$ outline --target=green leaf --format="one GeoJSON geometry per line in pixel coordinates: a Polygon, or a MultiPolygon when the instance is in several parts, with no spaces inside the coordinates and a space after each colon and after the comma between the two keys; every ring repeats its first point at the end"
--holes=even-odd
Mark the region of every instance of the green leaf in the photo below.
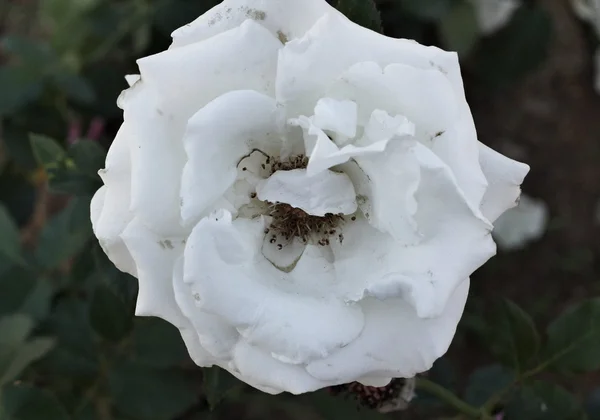
{"type": "Polygon", "coordinates": [[[533,70],[545,60],[553,33],[552,20],[544,10],[539,6],[527,4],[522,6],[516,11],[508,24],[492,36],[483,39],[474,55],[474,70],[479,78],[484,82],[495,88],[501,87],[517,79],[528,72],[533,70]]]}
{"type": "Polygon", "coordinates": [[[468,54],[475,45],[479,37],[480,32],[473,4],[466,1],[460,1],[453,3],[449,11],[441,21],[439,27],[443,42],[447,49],[457,52],[461,57],[468,54]]]}
{"type": "Polygon", "coordinates": [[[77,379],[83,378],[92,379],[98,376],[98,352],[94,338],[94,334],[89,322],[89,305],[85,301],[71,297],[60,299],[55,306],[50,317],[43,327],[43,333],[57,337],[58,342],[56,346],[38,365],[51,376],[60,377],[71,377],[77,379]]]}
{"type": "Polygon", "coordinates": [[[400,0],[400,4],[405,11],[410,14],[421,19],[431,21],[439,21],[447,15],[450,11],[454,0],[429,0],[425,1],[421,0],[400,0]]]}
{"type": "Polygon", "coordinates": [[[133,340],[134,342],[134,351],[138,361],[155,367],[170,367],[180,364],[185,361],[189,361],[189,356],[178,329],[169,323],[159,318],[147,317],[135,317],[134,322],[133,340]]]}
{"type": "Polygon", "coordinates": [[[337,9],[352,21],[364,27],[380,33],[383,32],[381,17],[374,0],[338,0],[337,5],[337,9]]]}
{"type": "Polygon", "coordinates": [[[489,339],[492,344],[492,352],[504,363],[519,372],[523,372],[528,366],[531,361],[538,353],[540,346],[540,336],[531,317],[517,305],[513,302],[509,300],[502,300],[499,304],[495,312],[494,317],[493,326],[489,332],[489,339]]]}
{"type": "Polygon", "coordinates": [[[15,347],[21,345],[26,339],[32,331],[34,324],[33,320],[28,316],[20,314],[11,315],[0,318],[0,343],[3,346],[11,346],[15,347]]]}
{"type": "Polygon", "coordinates": [[[10,362],[5,370],[0,372],[0,384],[6,384],[18,378],[18,377],[30,364],[44,356],[54,346],[55,342],[52,338],[38,337],[40,338],[35,338],[21,345],[14,351],[10,362]]]}
{"type": "Polygon", "coordinates": [[[161,370],[142,365],[130,363],[115,366],[109,375],[109,384],[110,394],[115,406],[119,412],[136,420],[161,420],[174,418],[180,415],[194,405],[199,399],[199,392],[194,381],[189,380],[183,373],[176,370],[161,370]]]}
{"type": "Polygon", "coordinates": [[[548,382],[536,381],[532,385],[524,387],[518,391],[515,397],[508,402],[505,408],[505,418],[513,420],[583,420],[587,418],[581,406],[573,395],[558,385],[548,382]]]}
{"type": "Polygon", "coordinates": [[[30,171],[38,167],[35,157],[33,153],[29,139],[29,134],[26,129],[7,122],[3,126],[3,140],[10,158],[14,160],[16,164],[25,169],[30,171]]]}
{"type": "Polygon", "coordinates": [[[132,314],[130,314],[123,302],[109,289],[103,285],[98,285],[93,294],[90,309],[90,322],[95,331],[103,337],[112,341],[119,341],[126,335],[131,328],[132,324],[132,314]]]}
{"type": "Polygon", "coordinates": [[[84,78],[76,74],[70,73],[62,69],[60,69],[52,75],[52,80],[58,90],[62,92],[70,99],[81,104],[90,104],[94,102],[96,95],[93,86],[84,78]]]}
{"type": "Polygon", "coordinates": [[[34,272],[18,267],[14,267],[0,277],[0,315],[12,313],[18,313],[27,315],[36,320],[41,320],[45,318],[49,312],[53,289],[47,278],[37,276],[34,272]]]}
{"type": "Polygon", "coordinates": [[[550,361],[555,368],[571,371],[591,371],[600,368],[600,298],[594,298],[579,303],[569,308],[550,324],[547,330],[548,341],[543,353],[544,359],[550,361]]]}
{"type": "Polygon", "coordinates": [[[214,409],[222,400],[226,398],[228,394],[240,389],[243,384],[230,374],[219,367],[214,366],[214,367],[203,369],[203,377],[204,393],[211,409],[214,409]]]}
{"type": "Polygon", "coordinates": [[[24,264],[24,261],[21,255],[20,235],[17,227],[8,211],[1,203],[0,206],[0,256],[4,257],[13,263],[24,264]]]}
{"type": "Polygon", "coordinates": [[[53,216],[43,229],[39,239],[38,245],[34,254],[35,260],[40,267],[45,268],[55,268],[82,250],[85,244],[91,239],[92,235],[91,223],[89,219],[89,209],[90,197],[74,197],[69,203],[65,209],[57,215],[53,216]],[[61,246],[56,246],[57,242],[61,246]]]}
{"type": "Polygon", "coordinates": [[[47,391],[24,385],[11,385],[2,389],[1,399],[2,401],[1,407],[3,416],[1,420],[69,420],[69,416],[64,408],[56,398],[47,391]]]}
{"type": "Polygon", "coordinates": [[[476,406],[483,405],[493,395],[497,392],[504,389],[515,380],[515,373],[499,365],[491,365],[479,369],[475,371],[470,375],[465,393],[465,400],[470,404],[476,406]]]}
{"type": "Polygon", "coordinates": [[[0,67],[0,91],[3,93],[0,96],[0,116],[4,116],[16,111],[20,108],[33,102],[41,97],[43,90],[43,83],[40,76],[35,69],[24,66],[0,67]]]}
{"type": "Polygon", "coordinates": [[[26,340],[33,328],[34,322],[29,316],[18,314],[0,318],[0,386],[13,380],[31,363],[41,357],[52,347],[53,343],[52,339],[42,338],[36,338],[26,342],[26,340]]]}
{"type": "Polygon", "coordinates": [[[30,141],[35,158],[40,165],[46,168],[54,168],[65,156],[65,152],[61,145],[51,138],[43,135],[35,134],[30,134],[30,141]]]}
{"type": "Polygon", "coordinates": [[[68,152],[73,159],[77,169],[81,172],[88,174],[96,178],[98,177],[98,170],[104,167],[106,155],[106,151],[100,146],[98,142],[90,140],[81,140],[71,147],[68,152]]]}

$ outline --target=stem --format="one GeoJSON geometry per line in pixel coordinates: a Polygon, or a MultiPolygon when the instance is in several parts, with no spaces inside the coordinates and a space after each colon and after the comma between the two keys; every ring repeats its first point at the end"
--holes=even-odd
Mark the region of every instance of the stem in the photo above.
{"type": "Polygon", "coordinates": [[[453,393],[445,388],[429,380],[422,377],[416,377],[416,388],[428,392],[455,409],[471,418],[478,419],[488,419],[489,417],[481,410],[463,401],[453,393]]]}

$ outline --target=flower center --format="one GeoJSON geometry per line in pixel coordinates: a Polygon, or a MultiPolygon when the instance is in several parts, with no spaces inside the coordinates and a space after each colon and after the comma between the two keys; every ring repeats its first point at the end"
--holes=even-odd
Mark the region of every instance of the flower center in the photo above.
{"type": "Polygon", "coordinates": [[[273,244],[276,240],[276,234],[279,234],[287,240],[297,237],[305,243],[312,239],[322,246],[329,245],[330,242],[329,237],[337,234],[340,241],[343,241],[343,235],[338,232],[338,228],[345,220],[343,214],[336,214],[328,213],[323,216],[315,216],[307,213],[301,209],[294,207],[286,203],[270,203],[269,216],[273,217],[267,233],[275,233],[272,238],[273,244]]]}

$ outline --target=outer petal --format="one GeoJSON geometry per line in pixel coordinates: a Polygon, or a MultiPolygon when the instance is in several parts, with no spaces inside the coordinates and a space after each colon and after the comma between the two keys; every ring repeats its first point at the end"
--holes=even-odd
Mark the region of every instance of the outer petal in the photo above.
{"type": "Polygon", "coordinates": [[[160,97],[154,89],[141,80],[131,88],[123,93],[119,100],[124,109],[124,119],[131,137],[129,144],[131,156],[131,211],[147,225],[151,226],[158,233],[165,236],[176,236],[186,234],[180,225],[180,219],[178,189],[185,157],[181,141],[186,122],[163,107],[160,97]]]}
{"type": "Polygon", "coordinates": [[[383,301],[368,298],[362,304],[366,317],[365,328],[359,337],[349,345],[326,358],[312,362],[307,365],[307,371],[316,378],[326,381],[349,382],[361,376],[412,377],[416,374],[430,369],[434,361],[446,352],[454,335],[459,320],[462,314],[468,293],[469,283],[468,279],[460,283],[450,298],[443,312],[439,317],[428,319],[419,318],[413,308],[404,301],[395,299],[383,301]]]}
{"type": "Polygon", "coordinates": [[[127,248],[119,236],[134,216],[130,210],[131,182],[131,162],[129,150],[129,144],[131,140],[131,135],[127,126],[123,123],[107,155],[105,169],[100,170],[99,173],[105,184],[93,197],[91,205],[91,219],[94,232],[106,254],[119,270],[136,276],[135,264],[127,248]]]}
{"type": "Polygon", "coordinates": [[[171,48],[175,48],[198,42],[238,26],[248,19],[252,19],[264,26],[283,43],[295,38],[303,36],[306,31],[310,29],[319,18],[326,13],[336,11],[323,0],[305,0],[301,1],[293,0],[225,0],[189,24],[178,29],[172,34],[173,42],[171,48]]]}
{"type": "Polygon", "coordinates": [[[268,154],[278,153],[281,146],[276,120],[276,105],[273,99],[254,91],[234,91],[223,95],[211,102],[199,111],[190,119],[183,141],[188,160],[183,171],[181,198],[182,218],[186,224],[194,223],[233,185],[238,173],[237,167],[239,162],[254,149],[258,149],[268,154]]]}
{"type": "Polygon", "coordinates": [[[136,263],[139,283],[139,289],[136,307],[136,316],[155,316],[163,319],[180,329],[182,336],[190,354],[195,363],[201,366],[211,366],[215,360],[200,344],[198,338],[193,332],[192,326],[188,320],[182,313],[175,300],[172,283],[173,271],[175,262],[183,252],[183,238],[162,238],[142,224],[142,222],[136,217],[128,226],[121,236],[130,251],[136,263]]]}
{"type": "MultiPolygon", "coordinates": [[[[232,222],[230,213],[220,212],[212,218],[203,218],[191,233],[185,252],[184,279],[200,297],[198,304],[200,308],[220,316],[228,322],[235,326],[248,343],[269,352],[274,357],[287,363],[297,364],[328,355],[334,350],[349,344],[362,330],[362,313],[357,306],[348,306],[336,299],[322,293],[312,294],[303,283],[308,274],[312,274],[313,281],[327,282],[329,274],[321,275],[321,271],[331,270],[330,264],[319,267],[319,261],[312,261],[309,267],[312,273],[283,273],[277,269],[260,254],[264,226],[260,219],[254,221],[239,219],[232,222]],[[295,279],[294,274],[304,274],[295,279]]],[[[305,252],[299,262],[299,267],[307,254],[305,252]]]]}
{"type": "Polygon", "coordinates": [[[403,64],[422,69],[438,69],[446,73],[453,84],[460,81],[460,71],[454,53],[447,53],[436,47],[425,47],[413,41],[386,37],[355,24],[337,13],[330,13],[320,19],[310,31],[302,38],[288,43],[283,49],[279,57],[279,71],[277,77],[277,99],[291,109],[291,114],[310,115],[317,101],[328,88],[345,70],[358,63],[372,61],[384,67],[390,64],[403,64]]]}
{"type": "Polygon", "coordinates": [[[236,372],[239,378],[260,389],[268,388],[267,392],[274,394],[285,391],[295,394],[299,394],[314,391],[321,388],[337,384],[336,382],[319,380],[307,373],[304,366],[285,363],[275,359],[266,352],[245,342],[241,342],[235,347],[234,360],[230,367],[230,371],[236,372]]]}
{"type": "Polygon", "coordinates": [[[156,89],[160,96],[164,111],[171,112],[185,121],[210,101],[228,91],[248,89],[271,95],[273,94],[278,52],[282,45],[271,33],[254,21],[249,20],[237,27],[207,40],[180,48],[172,49],[138,60],[142,80],[156,89]]]}
{"type": "Polygon", "coordinates": [[[530,169],[528,165],[513,160],[480,143],[480,163],[483,171],[489,183],[489,186],[483,198],[481,206],[481,211],[487,219],[493,222],[503,213],[517,204],[521,191],[520,186],[530,169]]]}
{"type": "Polygon", "coordinates": [[[232,326],[228,324],[220,317],[206,312],[197,307],[195,303],[195,299],[200,299],[199,295],[194,296],[189,286],[183,282],[183,273],[184,261],[182,255],[175,263],[172,286],[176,303],[183,314],[191,323],[193,333],[196,335],[196,339],[209,354],[221,363],[218,363],[221,365],[225,364],[232,359],[232,351],[239,339],[239,334],[232,326]]]}

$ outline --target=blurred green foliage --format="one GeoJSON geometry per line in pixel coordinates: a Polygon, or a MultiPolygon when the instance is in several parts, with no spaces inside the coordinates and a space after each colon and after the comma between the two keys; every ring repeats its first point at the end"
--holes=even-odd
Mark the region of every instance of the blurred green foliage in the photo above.
{"type": "MultiPolygon", "coordinates": [[[[356,403],[320,391],[312,395],[271,397],[255,392],[218,368],[199,369],[191,362],[177,330],[161,319],[133,317],[137,287],[136,280],[118,271],[107,259],[92,234],[89,218],[90,199],[101,184],[98,174],[121,117],[114,101],[126,84],[122,75],[136,72],[135,59],[168,47],[170,33],[217,3],[211,0],[43,0],[0,3],[0,113],[1,123],[0,166],[0,420],[148,420],[238,418],[282,418],[365,419],[383,417],[372,410],[356,410],[356,403]],[[103,129],[93,134],[92,126],[101,120],[103,129]]],[[[590,299],[575,304],[552,322],[543,334],[527,313],[510,301],[501,301],[490,317],[478,319],[479,333],[498,363],[473,369],[466,382],[457,379],[457,369],[450,358],[441,358],[421,383],[410,413],[421,418],[457,410],[470,417],[485,419],[503,409],[510,420],[587,419],[581,401],[555,382],[542,382],[539,375],[551,371],[563,376],[600,369],[600,299],[590,299]]],[[[552,25],[543,10],[530,1],[521,6],[508,25],[494,35],[484,36],[479,31],[472,0],[338,0],[336,6],[353,20],[376,31],[458,51],[466,74],[492,89],[515,81],[542,62],[552,37],[552,25]]],[[[590,419],[600,419],[600,395],[597,389],[584,401],[590,419]]]]}

